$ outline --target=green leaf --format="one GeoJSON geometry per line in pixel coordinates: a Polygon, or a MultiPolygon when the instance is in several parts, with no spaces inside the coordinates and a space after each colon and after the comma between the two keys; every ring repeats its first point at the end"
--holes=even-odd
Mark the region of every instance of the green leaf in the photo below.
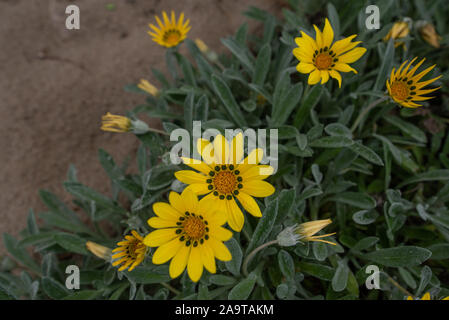
{"type": "Polygon", "coordinates": [[[352,250],[357,251],[361,251],[369,248],[377,243],[380,239],[377,237],[371,236],[373,237],[366,237],[357,242],[351,249],[352,250]]]}
{"type": "Polygon", "coordinates": [[[185,127],[191,134],[192,132],[193,119],[194,109],[194,100],[195,96],[194,93],[189,93],[186,97],[185,101],[184,102],[184,121],[185,127]]]}
{"type": "Polygon", "coordinates": [[[97,205],[102,206],[111,210],[114,212],[124,213],[125,211],[124,209],[115,204],[112,200],[105,196],[92,189],[77,182],[65,182],[64,187],[68,192],[82,200],[89,201],[94,201],[97,205]]]}
{"type": "Polygon", "coordinates": [[[230,300],[246,300],[250,295],[253,289],[257,279],[257,276],[252,273],[249,276],[241,281],[234,287],[232,289],[229,293],[228,298],[230,300]]]}
{"type": "Polygon", "coordinates": [[[52,278],[45,276],[41,278],[41,281],[43,290],[50,298],[55,299],[57,300],[62,299],[68,295],[69,295],[69,291],[61,284],[52,278]]]}
{"type": "Polygon", "coordinates": [[[178,53],[174,53],[177,59],[183,73],[184,77],[186,83],[194,87],[196,87],[197,86],[194,72],[193,71],[192,64],[182,55],[178,53]]]}
{"type": "Polygon", "coordinates": [[[34,213],[32,209],[30,209],[29,212],[27,219],[27,229],[30,235],[34,235],[39,233],[39,228],[36,222],[36,221],[34,213]]]}
{"type": "Polygon", "coordinates": [[[233,285],[236,281],[236,279],[232,277],[218,274],[216,275],[212,275],[209,279],[209,283],[214,284],[220,286],[224,286],[233,285]]]}
{"type": "Polygon", "coordinates": [[[417,284],[410,272],[403,268],[398,268],[399,273],[401,277],[406,283],[408,286],[416,290],[417,284]]]}
{"type": "Polygon", "coordinates": [[[244,48],[232,38],[229,38],[225,39],[221,39],[221,41],[232,53],[240,62],[250,73],[254,73],[254,64],[251,60],[252,57],[250,58],[248,50],[244,48]]]}
{"type": "Polygon", "coordinates": [[[381,140],[388,149],[393,157],[396,163],[402,167],[410,171],[415,173],[419,168],[418,164],[411,158],[410,153],[405,150],[401,149],[397,147],[387,138],[383,136],[377,134],[373,134],[373,138],[374,137],[380,140],[381,140]]]}
{"type": "Polygon", "coordinates": [[[397,117],[390,114],[383,116],[386,121],[400,129],[404,134],[413,138],[417,141],[423,143],[427,143],[427,138],[425,133],[420,129],[411,123],[403,120],[397,117]]]}
{"type": "Polygon", "coordinates": [[[328,125],[324,128],[324,129],[327,134],[331,136],[342,136],[352,139],[352,134],[350,130],[345,126],[339,123],[332,123],[328,125]]]}
{"type": "Polygon", "coordinates": [[[101,293],[102,295],[102,291],[92,290],[82,290],[80,291],[74,292],[74,293],[64,297],[63,300],[93,300],[99,296],[101,293]]]}
{"type": "Polygon", "coordinates": [[[353,214],[352,219],[358,224],[363,225],[367,225],[372,223],[376,221],[376,220],[379,215],[375,210],[360,210],[362,211],[358,211],[353,214]]]}
{"type": "MultiPolygon", "coordinates": [[[[392,68],[392,66],[394,62],[394,50],[395,52],[394,44],[394,40],[395,39],[391,38],[387,45],[386,50],[380,50],[383,54],[382,59],[382,63],[379,69],[377,78],[373,88],[371,90],[376,91],[382,88],[385,84],[387,76],[389,75],[392,68]]],[[[384,44],[380,43],[379,42],[378,47],[380,48],[384,44]]]]}
{"type": "Polygon", "coordinates": [[[416,295],[420,295],[427,286],[431,280],[432,276],[432,271],[430,267],[426,266],[424,266],[421,270],[420,284],[416,293],[416,295]]]}
{"type": "Polygon", "coordinates": [[[354,143],[352,139],[346,137],[340,136],[328,136],[330,137],[326,137],[320,138],[309,143],[309,146],[317,148],[339,148],[351,146],[354,143]]]}
{"type": "Polygon", "coordinates": [[[293,86],[291,86],[287,93],[280,100],[278,104],[276,102],[273,106],[273,110],[272,117],[270,122],[270,126],[277,127],[284,124],[287,120],[291,113],[296,107],[300,100],[302,95],[303,87],[301,82],[293,86]]]}
{"type": "Polygon", "coordinates": [[[259,221],[248,246],[246,252],[248,254],[258,246],[262,244],[268,237],[274,225],[278,212],[278,198],[268,204],[264,211],[262,216],[259,221]]]}
{"type": "Polygon", "coordinates": [[[60,215],[64,215],[66,217],[71,220],[76,219],[76,216],[73,211],[68,208],[56,195],[46,190],[39,190],[39,195],[41,199],[44,203],[52,212],[59,213],[60,215]]]}
{"type": "Polygon", "coordinates": [[[343,291],[346,287],[348,281],[349,269],[345,262],[341,261],[338,261],[338,266],[332,279],[332,287],[334,291],[339,292],[343,291]]]}
{"type": "Polygon", "coordinates": [[[40,268],[24,248],[20,247],[17,240],[9,234],[5,233],[3,235],[3,242],[6,248],[13,258],[23,265],[34,271],[35,273],[40,274],[40,268]]]}
{"type": "Polygon", "coordinates": [[[233,119],[237,126],[242,127],[246,127],[246,122],[234,97],[230,89],[226,83],[223,79],[213,74],[212,79],[212,84],[215,91],[226,110],[232,119],[233,119]]]}
{"type": "Polygon", "coordinates": [[[321,242],[313,242],[312,245],[313,253],[316,260],[321,261],[325,261],[328,256],[328,249],[326,244],[321,242]]]}
{"type": "Polygon", "coordinates": [[[334,196],[329,199],[330,201],[334,201],[350,205],[354,207],[360,208],[363,209],[372,209],[376,206],[376,202],[375,199],[364,193],[352,192],[343,192],[334,196]]]}
{"type": "Polygon", "coordinates": [[[294,121],[294,125],[299,131],[308,119],[312,109],[317,105],[319,101],[324,90],[324,87],[320,85],[314,85],[308,93],[303,102],[300,106],[295,116],[294,121]]]}
{"type": "Polygon", "coordinates": [[[132,272],[125,272],[126,277],[132,281],[139,284],[152,284],[170,281],[170,278],[168,270],[168,266],[140,266],[135,268],[132,272]]]}
{"type": "Polygon", "coordinates": [[[334,269],[328,266],[323,265],[314,263],[301,262],[299,263],[300,271],[301,272],[302,272],[313,276],[319,279],[327,281],[332,281],[335,272],[334,269]]]}
{"type": "Polygon", "coordinates": [[[333,4],[329,2],[327,5],[327,11],[330,22],[331,25],[334,32],[334,38],[337,39],[339,38],[340,32],[340,22],[337,10],[333,4]]]}
{"type": "Polygon", "coordinates": [[[86,226],[79,221],[71,221],[66,219],[65,217],[53,212],[47,212],[43,213],[40,213],[39,217],[45,221],[48,224],[52,226],[60,228],[65,230],[70,231],[77,233],[92,233],[92,231],[86,226]]]}
{"type": "Polygon", "coordinates": [[[280,269],[280,270],[284,276],[288,279],[292,279],[295,273],[294,263],[293,259],[290,254],[286,251],[284,250],[280,250],[278,254],[278,261],[280,269]]]}
{"type": "Polygon", "coordinates": [[[59,233],[54,236],[54,240],[62,247],[67,250],[71,252],[87,255],[89,253],[86,248],[86,240],[78,236],[72,234],[66,233],[59,233]]]}
{"type": "Polygon", "coordinates": [[[271,47],[268,42],[261,48],[257,56],[254,75],[252,81],[255,85],[263,86],[270,67],[271,55],[271,47]]]}
{"type": "Polygon", "coordinates": [[[435,170],[430,171],[423,173],[417,174],[408,179],[407,179],[398,185],[397,188],[401,188],[409,184],[420,182],[429,181],[442,181],[449,180],[449,169],[437,169],[435,170]]]}
{"type": "Polygon", "coordinates": [[[368,161],[372,163],[380,166],[384,166],[384,164],[380,156],[371,149],[369,147],[365,146],[360,142],[356,141],[356,142],[352,144],[349,148],[350,149],[358,155],[362,157],[368,161]]]}
{"type": "Polygon", "coordinates": [[[431,259],[434,260],[442,260],[449,259],[449,243],[438,243],[430,246],[426,249],[429,249],[432,253],[431,259]]]}
{"type": "Polygon", "coordinates": [[[295,190],[293,189],[283,189],[280,193],[278,197],[279,201],[278,213],[276,218],[275,225],[277,225],[283,223],[285,219],[291,212],[294,206],[295,202],[295,190]]]}
{"type": "Polygon", "coordinates": [[[364,258],[388,267],[407,267],[419,265],[425,261],[430,258],[431,254],[432,254],[430,250],[424,248],[413,246],[400,246],[402,247],[397,247],[382,249],[368,253],[363,255],[364,258]]]}
{"type": "Polygon", "coordinates": [[[240,269],[242,261],[243,253],[242,255],[242,250],[239,243],[233,238],[230,239],[230,240],[226,242],[226,245],[230,252],[232,256],[232,260],[225,262],[226,268],[235,276],[239,276],[240,274],[240,269]]]}

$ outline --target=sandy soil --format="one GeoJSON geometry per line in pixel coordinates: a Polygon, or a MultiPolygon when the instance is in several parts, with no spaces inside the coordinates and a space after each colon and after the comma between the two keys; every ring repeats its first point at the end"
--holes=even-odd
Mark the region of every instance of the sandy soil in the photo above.
{"type": "MultiPolygon", "coordinates": [[[[144,96],[123,91],[124,86],[145,77],[151,81],[150,66],[164,71],[164,49],[153,43],[146,33],[148,23],[154,20],[153,15],[165,10],[184,11],[191,22],[190,38],[201,37],[212,49],[223,50],[219,38],[235,32],[239,25],[247,19],[239,13],[252,4],[271,11],[278,11],[277,2],[272,0],[80,0],[0,0],[0,215],[0,234],[6,232],[16,235],[24,227],[28,210],[33,207],[37,211],[45,209],[36,192],[41,188],[50,190],[69,202],[71,197],[65,193],[61,185],[70,164],[74,164],[78,170],[78,178],[84,183],[104,193],[109,192],[109,185],[97,159],[97,150],[102,147],[121,162],[127,154],[134,154],[139,143],[132,135],[106,133],[99,130],[100,116],[108,111],[119,114],[144,101],[144,96]],[[81,30],[65,30],[65,7],[70,3],[78,4],[81,12],[81,30]],[[106,6],[111,3],[115,5],[114,11],[106,6]]],[[[6,252],[0,240],[0,254],[6,252]]]]}

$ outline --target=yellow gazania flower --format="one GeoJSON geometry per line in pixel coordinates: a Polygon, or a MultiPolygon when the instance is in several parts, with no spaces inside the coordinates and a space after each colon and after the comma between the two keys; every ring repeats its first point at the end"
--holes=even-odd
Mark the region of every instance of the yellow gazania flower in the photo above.
{"type": "Polygon", "coordinates": [[[442,38],[436,31],[434,26],[430,23],[423,23],[418,29],[422,39],[432,46],[436,48],[440,48],[440,42],[442,38]]]}
{"type": "Polygon", "coordinates": [[[131,271],[137,266],[144,260],[147,249],[146,245],[143,243],[143,239],[135,230],[131,230],[132,235],[126,235],[124,240],[117,243],[118,247],[111,251],[116,254],[112,255],[112,259],[118,259],[111,264],[114,266],[122,264],[122,266],[117,270],[122,271],[129,267],[128,271],[131,271]]]}
{"type": "Polygon", "coordinates": [[[316,84],[321,80],[322,85],[329,80],[329,76],[337,80],[341,88],[341,76],[339,72],[352,72],[356,73],[358,72],[347,64],[357,61],[366,51],[366,48],[359,47],[355,48],[362,41],[354,42],[351,41],[358,35],[353,35],[349,37],[333,42],[334,38],[334,32],[327,18],[326,18],[323,32],[321,32],[315,24],[314,27],[316,34],[316,39],[312,38],[302,31],[301,32],[302,37],[294,38],[298,48],[293,49],[294,56],[300,61],[296,69],[301,73],[306,74],[310,74],[308,78],[308,84],[312,85],[316,84]]]}
{"type": "MultiPolygon", "coordinates": [[[[421,299],[416,299],[419,300],[431,300],[431,297],[429,292],[425,293],[421,299]]],[[[407,300],[413,300],[415,299],[411,296],[409,296],[408,295],[407,300]]],[[[443,300],[449,300],[449,296],[442,299],[443,300]]]]}
{"type": "Polygon", "coordinates": [[[91,252],[96,256],[102,259],[106,260],[110,260],[112,252],[110,248],[106,247],[91,241],[87,241],[86,244],[87,249],[91,252]]]}
{"type": "MultiPolygon", "coordinates": [[[[410,32],[410,29],[409,22],[405,20],[404,21],[400,21],[393,24],[393,26],[390,30],[389,32],[383,39],[386,43],[391,38],[396,39],[394,40],[404,38],[408,36],[410,32]]],[[[402,41],[395,41],[393,46],[397,47],[401,45],[404,45],[404,50],[405,48],[405,43],[402,41]]]]}
{"type": "Polygon", "coordinates": [[[159,28],[152,24],[149,24],[149,26],[154,32],[148,30],[148,34],[152,36],[152,40],[160,45],[168,48],[176,46],[184,40],[190,28],[188,18],[184,23],[184,12],[181,13],[178,21],[176,21],[175,13],[171,10],[171,19],[170,21],[165,11],[162,12],[164,23],[160,20],[158,16],[155,16],[157,22],[159,26],[159,28]]]}
{"type": "Polygon", "coordinates": [[[153,85],[146,80],[145,79],[141,79],[139,84],[136,86],[142,90],[155,97],[159,95],[159,90],[153,85]]]}
{"type": "Polygon", "coordinates": [[[226,215],[229,226],[235,231],[240,232],[244,223],[244,215],[237,204],[236,198],[246,211],[256,217],[262,217],[260,209],[253,197],[266,197],[274,193],[275,189],[271,184],[263,180],[273,173],[274,169],[267,165],[258,165],[263,158],[263,150],[259,148],[251,151],[247,158],[243,159],[244,153],[243,146],[244,142],[243,133],[238,133],[229,144],[223,135],[217,135],[212,143],[204,139],[198,139],[197,149],[203,160],[201,161],[182,157],[183,163],[200,172],[195,172],[191,170],[182,170],[175,173],[176,179],[190,186],[186,187],[192,190],[198,195],[208,195],[204,198],[214,200],[213,205],[226,215]]]}
{"type": "Polygon", "coordinates": [[[423,96],[442,88],[440,87],[424,90],[422,88],[441,78],[441,75],[429,80],[420,82],[418,81],[435,67],[435,64],[416,75],[414,74],[425,60],[424,58],[410,70],[410,67],[417,58],[416,56],[406,67],[403,67],[407,64],[408,60],[407,60],[401,65],[397,71],[393,67],[390,77],[386,82],[387,89],[390,96],[394,101],[402,106],[410,108],[416,108],[423,105],[418,104],[413,101],[422,101],[434,98],[423,96]]]}
{"type": "Polygon", "coordinates": [[[102,123],[101,130],[105,131],[114,132],[129,132],[131,129],[131,121],[128,117],[110,114],[109,111],[106,115],[102,116],[102,123]]]}
{"type": "Polygon", "coordinates": [[[169,194],[169,203],[158,202],[153,205],[153,210],[157,216],[149,219],[148,224],[152,227],[158,229],[145,236],[144,243],[151,247],[158,247],[154,253],[152,260],[153,264],[163,264],[170,260],[169,273],[171,278],[177,278],[186,268],[191,281],[197,282],[201,277],[204,266],[211,274],[216,272],[215,258],[222,261],[230,261],[232,257],[228,249],[223,243],[232,237],[232,232],[222,227],[226,220],[222,214],[217,213],[211,201],[206,199],[199,201],[196,195],[189,189],[185,189],[180,196],[176,191],[169,194]]]}
{"type": "Polygon", "coordinates": [[[332,222],[331,219],[326,219],[324,220],[318,220],[307,222],[301,224],[297,227],[296,231],[300,236],[300,241],[309,241],[322,242],[327,243],[333,245],[337,245],[334,243],[326,240],[320,239],[329,236],[336,234],[333,233],[322,235],[315,236],[316,233],[320,231],[332,222]]]}

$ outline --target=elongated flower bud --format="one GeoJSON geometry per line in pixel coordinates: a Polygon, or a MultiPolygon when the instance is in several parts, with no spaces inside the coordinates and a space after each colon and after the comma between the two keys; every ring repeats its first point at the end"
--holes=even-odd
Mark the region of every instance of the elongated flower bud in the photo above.
{"type": "Polygon", "coordinates": [[[418,26],[418,30],[423,40],[433,47],[438,48],[440,48],[440,42],[442,38],[440,35],[438,35],[433,24],[426,22],[421,22],[418,26]]]}
{"type": "Polygon", "coordinates": [[[91,252],[96,256],[102,259],[109,261],[111,260],[112,250],[112,249],[106,247],[91,241],[87,241],[86,244],[87,249],[91,252]]]}

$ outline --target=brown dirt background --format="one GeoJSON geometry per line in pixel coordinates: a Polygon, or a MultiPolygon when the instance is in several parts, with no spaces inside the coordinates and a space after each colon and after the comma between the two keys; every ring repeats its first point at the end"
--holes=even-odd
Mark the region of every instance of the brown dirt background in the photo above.
{"type": "MultiPolygon", "coordinates": [[[[164,10],[184,11],[191,22],[192,28],[189,34],[190,39],[200,38],[216,51],[224,50],[219,38],[235,33],[242,22],[249,20],[241,14],[251,4],[272,12],[279,12],[279,1],[273,0],[73,0],[0,0],[0,222],[0,235],[5,232],[15,235],[25,227],[28,210],[32,207],[36,213],[45,209],[38,196],[38,189],[47,189],[59,195],[64,201],[69,202],[71,198],[62,188],[69,165],[73,163],[78,170],[78,177],[81,182],[103,193],[109,193],[109,184],[105,174],[98,161],[97,150],[102,148],[109,152],[120,163],[128,153],[134,155],[139,143],[133,135],[101,132],[99,128],[101,116],[107,112],[121,114],[145,100],[143,95],[124,92],[123,87],[144,77],[154,82],[150,72],[151,66],[165,71],[164,49],[155,44],[146,33],[149,22],[154,22],[154,14],[159,14],[164,10]],[[65,7],[70,4],[77,4],[80,9],[81,30],[65,30],[65,7]],[[106,8],[111,2],[115,5],[114,11],[106,8]]],[[[0,255],[6,252],[0,239],[0,255]]],[[[251,28],[257,28],[258,24],[250,23],[251,28]]]]}

